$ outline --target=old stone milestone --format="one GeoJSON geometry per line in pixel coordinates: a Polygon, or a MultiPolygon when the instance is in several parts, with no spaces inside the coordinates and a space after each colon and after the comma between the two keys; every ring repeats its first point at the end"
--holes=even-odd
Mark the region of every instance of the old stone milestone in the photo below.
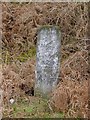
{"type": "Polygon", "coordinates": [[[35,91],[35,95],[37,96],[39,95],[43,97],[48,97],[52,90],[55,89],[56,85],[57,85],[59,73],[60,61],[60,32],[58,28],[59,27],[53,26],[45,26],[41,28],[40,28],[38,32],[37,41],[37,47],[36,64],[36,74],[35,91]]]}

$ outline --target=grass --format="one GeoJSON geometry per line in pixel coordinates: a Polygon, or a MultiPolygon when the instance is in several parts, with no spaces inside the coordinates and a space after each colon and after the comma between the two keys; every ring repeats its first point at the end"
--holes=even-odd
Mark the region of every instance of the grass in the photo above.
{"type": "MultiPolygon", "coordinates": [[[[15,57],[15,61],[17,61],[17,60],[21,62],[24,62],[30,58],[31,58],[35,57],[36,53],[36,47],[32,46],[34,47],[31,47],[28,51],[24,52],[23,52],[17,56],[15,57]]],[[[5,54],[3,57],[5,57],[3,59],[5,64],[7,64],[11,63],[12,59],[9,51],[7,50],[6,49],[5,54]]],[[[0,59],[1,57],[1,52],[0,54],[0,59]]]]}
{"type": "Polygon", "coordinates": [[[10,62],[10,55],[9,51],[6,51],[5,62],[7,64],[11,63],[10,62]]]}
{"type": "Polygon", "coordinates": [[[7,117],[10,116],[12,118],[19,118],[17,117],[21,118],[19,117],[26,118],[64,118],[64,114],[60,112],[55,113],[51,111],[50,110],[48,106],[48,103],[46,99],[38,98],[36,98],[32,100],[30,101],[32,102],[23,100],[20,101],[20,100],[10,106],[10,110],[7,109],[9,108],[4,108],[7,110],[4,110],[3,115],[3,117],[7,117]]]}
{"type": "Polygon", "coordinates": [[[35,47],[31,47],[31,49],[30,49],[26,52],[24,54],[24,52],[20,54],[17,58],[17,60],[19,60],[21,62],[25,62],[25,61],[29,59],[27,58],[31,58],[35,56],[36,54],[36,48],[35,47]]]}

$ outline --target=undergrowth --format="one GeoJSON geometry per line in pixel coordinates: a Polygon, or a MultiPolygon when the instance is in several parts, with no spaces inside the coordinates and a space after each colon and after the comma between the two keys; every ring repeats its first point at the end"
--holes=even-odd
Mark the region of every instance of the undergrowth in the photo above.
{"type": "Polygon", "coordinates": [[[4,90],[3,95],[4,108],[3,117],[41,117],[49,118],[53,117],[67,117],[65,118],[71,117],[78,118],[76,119],[83,118],[88,118],[88,80],[90,79],[87,72],[88,64],[88,52],[86,48],[87,25],[88,25],[87,3],[72,3],[74,2],[68,3],[22,3],[21,4],[17,3],[2,3],[2,21],[3,25],[2,40],[2,59],[4,64],[2,71],[2,76],[0,76],[2,79],[2,85],[4,90]],[[47,102],[40,100],[40,104],[38,101],[40,99],[33,100],[31,101],[32,97],[26,102],[22,100],[18,101],[17,100],[22,97],[24,99],[25,91],[19,89],[19,85],[23,83],[29,87],[33,86],[35,81],[35,57],[36,53],[37,35],[37,29],[44,25],[44,26],[51,25],[55,25],[59,27],[61,32],[61,52],[60,50],[61,58],[61,63],[59,83],[50,100],[52,104],[51,108],[53,108],[54,112],[50,111],[52,110],[48,108],[47,102]],[[15,98],[15,103],[11,105],[9,103],[10,98],[15,98]]]}
{"type": "Polygon", "coordinates": [[[27,101],[23,100],[25,99],[21,100],[20,101],[20,98],[18,102],[11,105],[10,104],[9,111],[8,110],[8,109],[5,110],[3,114],[3,117],[8,117],[8,116],[12,118],[18,118],[19,116],[23,118],[23,117],[26,118],[64,118],[64,114],[61,112],[52,112],[48,106],[48,101],[44,99],[36,98],[37,99],[32,99],[34,100],[30,102],[29,100],[27,101]]]}
{"type": "Polygon", "coordinates": [[[17,60],[21,61],[19,62],[24,62],[30,58],[34,57],[36,54],[36,49],[37,48],[33,47],[31,48],[27,51],[20,54],[17,58],[17,60]]]}

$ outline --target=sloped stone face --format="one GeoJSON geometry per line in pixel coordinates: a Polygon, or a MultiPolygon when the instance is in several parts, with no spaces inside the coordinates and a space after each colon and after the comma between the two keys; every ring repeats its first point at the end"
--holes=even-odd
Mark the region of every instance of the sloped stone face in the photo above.
{"type": "Polygon", "coordinates": [[[43,27],[39,30],[38,34],[37,49],[36,67],[36,75],[35,92],[36,96],[38,94],[42,94],[40,95],[44,96],[48,95],[56,86],[58,81],[59,72],[60,62],[60,33],[58,28],[54,26],[45,26],[47,27],[43,27]]]}

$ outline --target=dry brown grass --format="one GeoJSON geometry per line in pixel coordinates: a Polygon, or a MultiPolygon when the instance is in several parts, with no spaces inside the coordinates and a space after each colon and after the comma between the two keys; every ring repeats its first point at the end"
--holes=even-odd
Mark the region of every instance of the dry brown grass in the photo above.
{"type": "MultiPolygon", "coordinates": [[[[88,83],[90,79],[89,77],[88,70],[89,63],[88,62],[88,51],[84,49],[78,52],[77,52],[71,56],[62,64],[61,65],[61,75],[60,79],[61,81],[58,85],[56,90],[53,92],[52,97],[51,103],[50,103],[52,107],[54,107],[55,110],[63,111],[65,113],[66,117],[77,117],[88,118],[89,113],[88,101],[89,100],[88,93],[89,93],[88,88],[88,83]]],[[[84,45],[83,46],[84,48],[84,45]]]]}
{"type": "Polygon", "coordinates": [[[78,81],[66,80],[68,81],[65,81],[61,82],[56,90],[56,92],[55,90],[51,101],[51,105],[52,109],[54,106],[54,111],[58,111],[56,110],[63,112],[64,112],[65,116],[69,118],[74,118],[72,117],[76,118],[77,117],[88,118],[88,82],[86,81],[82,81],[81,85],[78,81]]]}
{"type": "Polygon", "coordinates": [[[4,104],[7,103],[9,104],[9,100],[12,98],[13,98],[17,101],[18,98],[23,97],[24,93],[25,95],[25,90],[26,92],[28,88],[28,90],[32,87],[34,87],[35,77],[35,71],[34,73],[35,69],[35,64],[33,64],[33,62],[35,63],[34,60],[28,60],[27,62],[21,65],[16,66],[15,64],[3,66],[3,82],[2,82],[4,94],[3,92],[4,102],[4,104]],[[21,90],[19,86],[21,85],[23,84],[27,85],[27,88],[23,90],[21,90]]]}
{"type": "Polygon", "coordinates": [[[3,14],[2,18],[3,22],[3,35],[2,39],[3,43],[3,56],[5,60],[6,52],[7,51],[9,51],[11,61],[15,61],[16,60],[16,56],[22,52],[24,52],[28,50],[31,46],[36,44],[37,38],[36,40],[37,34],[37,30],[40,26],[45,25],[56,25],[60,27],[61,32],[62,36],[61,39],[62,47],[61,45],[62,59],[63,59],[67,58],[70,54],[70,49],[75,49],[71,51],[73,52],[78,51],[77,45],[77,41],[79,41],[85,38],[86,38],[87,27],[88,25],[88,20],[87,3],[26,3],[18,4],[20,3],[4,3],[3,5],[2,3],[2,8],[3,14]],[[65,46],[68,45],[67,47],[65,46]]]}

